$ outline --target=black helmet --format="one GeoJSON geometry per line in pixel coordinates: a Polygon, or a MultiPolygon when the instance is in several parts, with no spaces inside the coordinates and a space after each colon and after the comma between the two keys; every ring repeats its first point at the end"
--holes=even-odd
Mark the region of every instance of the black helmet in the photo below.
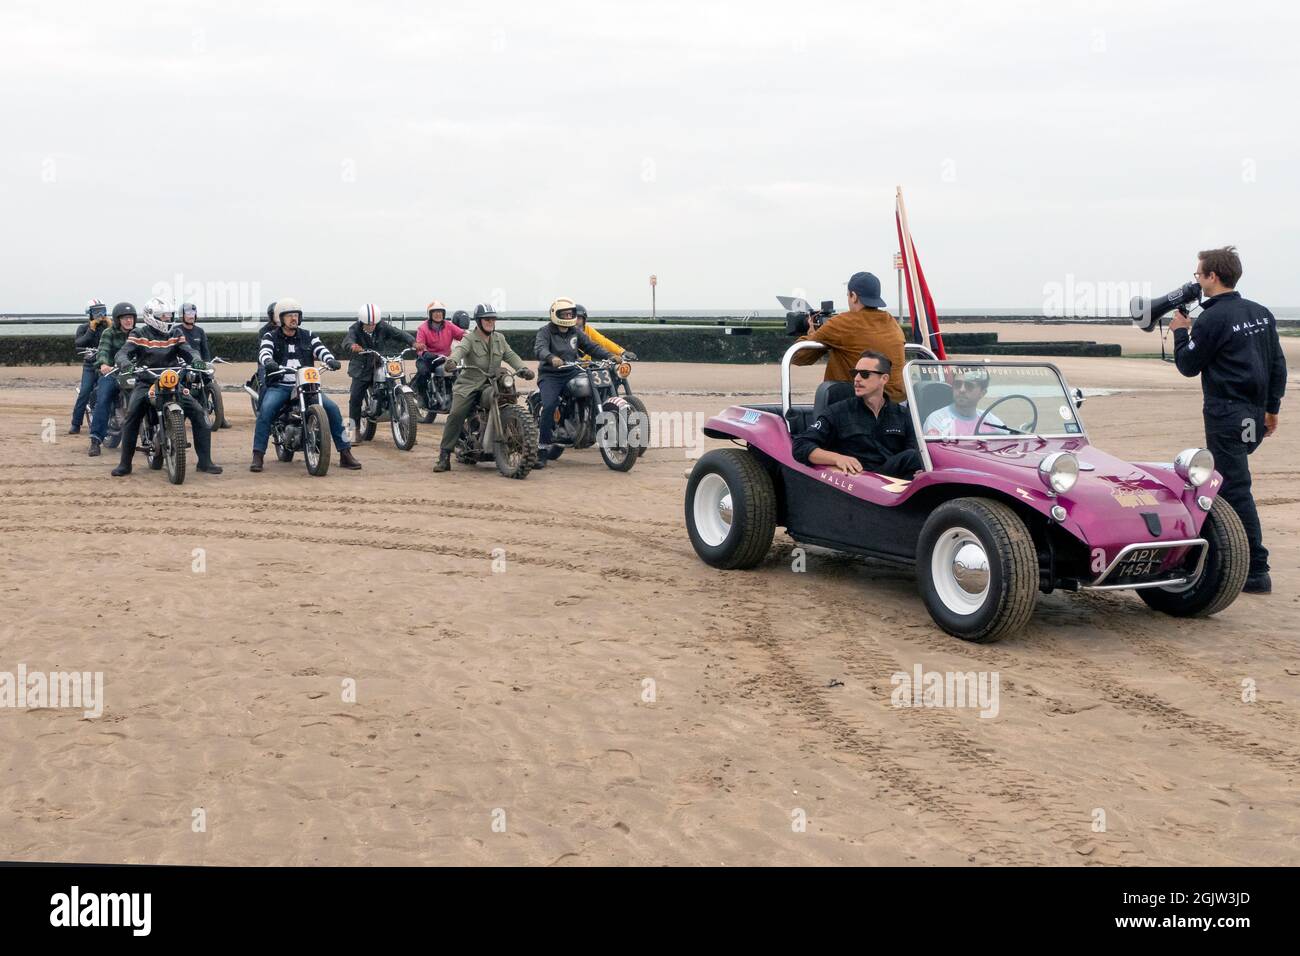
{"type": "Polygon", "coordinates": [[[452,324],[462,329],[467,329],[469,326],[470,317],[468,312],[464,310],[456,310],[452,317],[452,324]]]}
{"type": "Polygon", "coordinates": [[[488,320],[494,320],[498,317],[495,310],[491,305],[485,304],[478,304],[475,309],[474,316],[475,323],[481,327],[483,321],[488,320]]]}
{"type": "Polygon", "coordinates": [[[135,307],[130,302],[119,302],[114,307],[112,311],[112,321],[114,329],[121,331],[121,320],[123,316],[128,315],[134,318],[138,318],[135,307]]]}
{"type": "Polygon", "coordinates": [[[276,321],[275,308],[277,303],[273,301],[267,306],[267,321],[277,325],[280,324],[276,321]]]}
{"type": "Polygon", "coordinates": [[[588,316],[588,313],[584,305],[580,304],[574,304],[574,310],[575,316],[585,320],[588,316]]]}

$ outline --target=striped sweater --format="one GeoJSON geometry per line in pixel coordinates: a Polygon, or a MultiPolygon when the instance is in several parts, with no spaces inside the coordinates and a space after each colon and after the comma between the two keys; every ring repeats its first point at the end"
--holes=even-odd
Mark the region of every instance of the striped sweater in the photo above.
{"type": "Polygon", "coordinates": [[[262,336],[258,358],[259,364],[264,366],[272,360],[282,368],[296,369],[313,366],[315,362],[328,363],[333,359],[333,355],[323,343],[318,336],[305,328],[299,327],[291,337],[285,334],[281,328],[275,328],[262,336]]]}
{"type": "Polygon", "coordinates": [[[116,356],[116,364],[122,367],[132,365],[150,368],[163,368],[171,366],[187,365],[200,359],[188,343],[179,326],[173,326],[165,333],[161,333],[146,325],[142,325],[132,331],[116,356]]]}

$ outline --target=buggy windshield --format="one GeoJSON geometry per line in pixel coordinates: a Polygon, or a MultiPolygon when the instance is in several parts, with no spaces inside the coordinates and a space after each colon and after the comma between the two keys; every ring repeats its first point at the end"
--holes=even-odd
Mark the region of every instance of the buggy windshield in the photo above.
{"type": "Polygon", "coordinates": [[[1058,370],[1053,365],[916,361],[905,365],[904,376],[910,404],[914,412],[917,435],[927,441],[987,440],[1000,437],[1033,436],[1043,438],[1078,437],[1084,433],[1072,397],[1058,370]]]}

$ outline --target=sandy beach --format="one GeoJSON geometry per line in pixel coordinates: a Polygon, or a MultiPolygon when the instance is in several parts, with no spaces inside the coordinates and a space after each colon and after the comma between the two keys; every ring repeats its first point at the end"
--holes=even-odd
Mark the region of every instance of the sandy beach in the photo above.
{"type": "MultiPolygon", "coordinates": [[[[1240,865],[1300,863],[1300,418],[1284,404],[1281,429],[1251,461],[1276,591],[1269,597],[1242,596],[1219,617],[1183,622],[1153,613],[1132,592],[1042,595],[1028,630],[991,647],[963,644],[932,625],[909,570],[812,550],[804,574],[791,571],[792,542],[780,529],[768,561],[752,572],[716,572],[695,557],[684,529],[682,500],[691,459],[684,448],[652,448],[628,475],[608,471],[595,450],[574,452],[523,482],[500,478],[490,466],[431,474],[440,424],[421,428],[414,451],[398,452],[385,428],[356,451],[365,469],[310,479],[299,461],[248,473],[252,420],[246,396],[224,394],[233,427],[214,436],[221,477],[193,473],[179,489],[137,460],[132,477],[110,479],[116,453],[88,459],[85,437],[64,437],[79,368],[0,368],[0,669],[103,671],[104,715],[91,719],[72,709],[0,708],[0,860],[170,864],[1240,865]],[[1000,713],[891,707],[891,674],[922,668],[999,673],[1000,713]],[[50,418],[58,440],[41,440],[50,418]]],[[[1059,359],[1071,386],[1116,391],[1088,399],[1082,413],[1093,443],[1130,460],[1164,460],[1202,441],[1199,383],[1154,360],[1059,359]]],[[[711,414],[731,403],[777,400],[776,367],[642,363],[632,382],[652,410],[711,414]]],[[[1058,334],[1159,352],[1159,339],[1120,327],[1069,327],[1058,334]]],[[[821,369],[797,369],[798,397],[809,401],[821,369]]],[[[1005,338],[1048,338],[1044,326],[1007,326],[1005,338]]],[[[1300,367],[1300,339],[1283,339],[1292,370],[1300,367]]],[[[225,366],[223,382],[242,382],[248,367],[225,366]]]]}

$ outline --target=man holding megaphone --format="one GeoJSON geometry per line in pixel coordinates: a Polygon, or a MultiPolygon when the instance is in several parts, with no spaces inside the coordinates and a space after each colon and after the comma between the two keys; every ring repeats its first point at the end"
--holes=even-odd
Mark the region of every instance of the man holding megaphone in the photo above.
{"type": "Polygon", "coordinates": [[[1194,323],[1180,307],[1168,327],[1174,332],[1175,364],[1184,377],[1201,376],[1207,445],[1225,482],[1220,493],[1240,516],[1250,547],[1250,570],[1243,592],[1261,594],[1271,592],[1268,558],[1252,493],[1248,459],[1265,437],[1276,432],[1286,377],[1286,367],[1274,316],[1265,307],[1243,298],[1234,289],[1242,273],[1241,261],[1233,246],[1199,252],[1195,278],[1201,289],[1203,310],[1194,323]]]}

